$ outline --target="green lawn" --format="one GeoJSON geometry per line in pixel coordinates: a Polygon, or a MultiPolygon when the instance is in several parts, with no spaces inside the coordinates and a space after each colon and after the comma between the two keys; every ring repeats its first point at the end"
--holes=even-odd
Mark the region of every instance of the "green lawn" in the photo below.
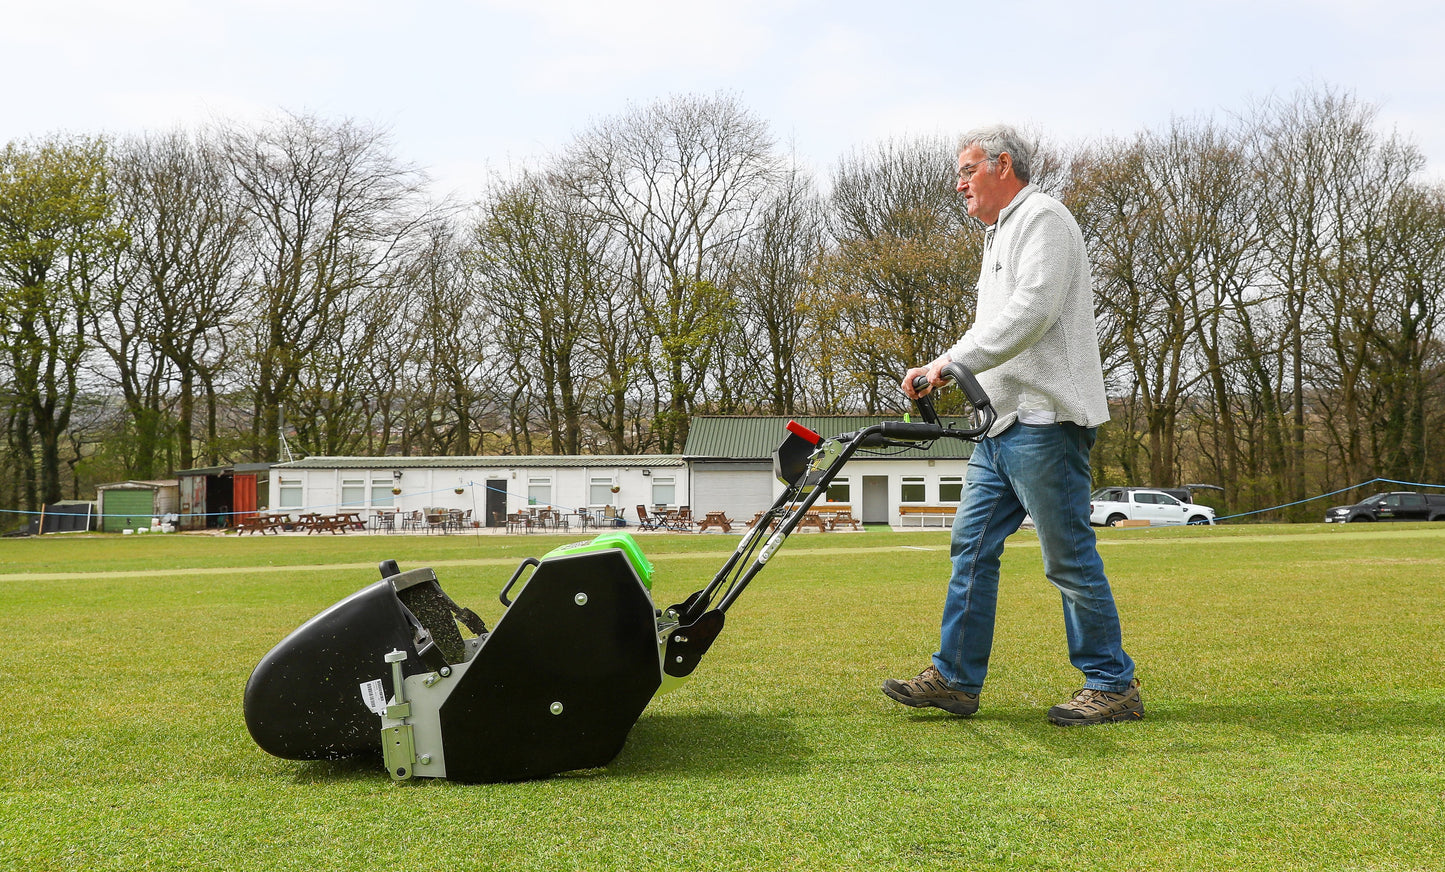
{"type": "MultiPolygon", "coordinates": [[[[393,784],[373,762],[298,763],[268,757],[248,739],[240,702],[249,669],[283,636],[312,614],[376,578],[375,561],[394,556],[404,568],[433,564],[451,597],[495,620],[498,592],[520,558],[581,537],[323,537],[90,536],[0,541],[1,694],[6,742],[0,769],[0,869],[403,869],[677,869],[1442,870],[1445,854],[1445,525],[1308,525],[1101,531],[1099,536],[1149,710],[1144,722],[1068,730],[1050,726],[1043,713],[1081,683],[1066,661],[1058,596],[1042,577],[1033,536],[1019,534],[1008,549],[993,667],[980,714],[969,720],[899,708],[877,690],[883,679],[915,674],[934,646],[946,572],[945,533],[796,534],[730,613],[727,628],[686,687],[653,701],[618,759],[605,769],[517,785],[393,784]]],[[[657,569],[656,598],[665,605],[704,583],[736,542],[735,537],[659,535],[639,539],[657,569]]]]}

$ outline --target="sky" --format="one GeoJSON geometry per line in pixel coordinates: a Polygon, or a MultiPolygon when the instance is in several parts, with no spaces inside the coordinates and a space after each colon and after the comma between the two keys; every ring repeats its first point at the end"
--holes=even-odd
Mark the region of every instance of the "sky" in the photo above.
{"type": "Polygon", "coordinates": [[[790,0],[415,0],[406,2],[363,0],[2,0],[0,51],[9,75],[0,102],[0,144],[62,134],[126,135],[224,123],[264,123],[284,112],[366,122],[390,131],[395,155],[426,170],[436,193],[467,201],[481,197],[489,180],[550,158],[592,124],[668,96],[729,94],[766,121],[782,147],[824,180],[840,156],[889,140],[941,133],[951,137],[980,124],[1004,121],[1026,126],[1061,146],[1166,129],[1172,118],[1230,118],[1269,98],[1288,98],[1302,89],[1334,88],[1378,108],[1380,129],[1409,137],[1426,156],[1426,178],[1445,182],[1445,5],[1436,0],[1274,0],[1089,4],[1044,0],[1023,4],[790,0]]]}

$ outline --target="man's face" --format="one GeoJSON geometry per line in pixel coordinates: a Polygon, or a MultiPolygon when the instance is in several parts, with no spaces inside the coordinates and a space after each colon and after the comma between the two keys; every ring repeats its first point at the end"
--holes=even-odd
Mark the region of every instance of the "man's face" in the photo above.
{"type": "Polygon", "coordinates": [[[1016,186],[1007,185],[1005,177],[1010,175],[1011,157],[1005,151],[994,165],[990,165],[984,152],[978,145],[971,145],[957,156],[959,170],[957,191],[965,196],[967,213],[987,224],[995,223],[1000,212],[1011,202],[1016,191],[1016,186]]]}

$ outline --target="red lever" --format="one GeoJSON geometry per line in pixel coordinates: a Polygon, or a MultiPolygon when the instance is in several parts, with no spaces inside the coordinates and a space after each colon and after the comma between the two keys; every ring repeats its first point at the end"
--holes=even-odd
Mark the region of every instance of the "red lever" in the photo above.
{"type": "Polygon", "coordinates": [[[817,433],[803,425],[795,421],[789,421],[785,428],[790,432],[806,440],[813,445],[817,445],[822,441],[822,437],[817,433]]]}

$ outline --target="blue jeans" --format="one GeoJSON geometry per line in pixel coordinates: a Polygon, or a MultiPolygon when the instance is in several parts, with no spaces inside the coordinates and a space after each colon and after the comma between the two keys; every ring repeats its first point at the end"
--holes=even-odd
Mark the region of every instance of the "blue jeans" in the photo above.
{"type": "Polygon", "coordinates": [[[940,648],[932,660],[946,682],[958,690],[978,694],[984,684],[994,633],[1000,561],[1006,537],[1016,531],[1027,513],[1037,528],[1046,577],[1061,591],[1070,662],[1084,674],[1086,688],[1115,692],[1126,690],[1134,675],[1134,663],[1123,650],[1118,613],[1089,522],[1091,480],[1089,458],[1096,431],[1068,422],[1044,426],[1016,424],[998,436],[985,438],[975,449],[967,471],[964,494],[953,524],[951,546],[952,573],[943,610],[940,648]]]}

